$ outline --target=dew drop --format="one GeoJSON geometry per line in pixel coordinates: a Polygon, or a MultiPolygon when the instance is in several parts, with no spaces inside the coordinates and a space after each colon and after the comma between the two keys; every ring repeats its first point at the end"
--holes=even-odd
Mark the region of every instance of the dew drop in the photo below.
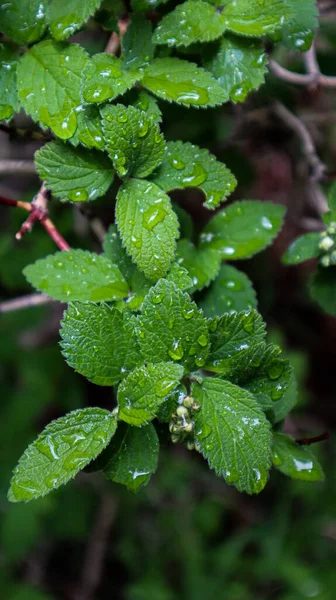
{"type": "Polygon", "coordinates": [[[173,342],[172,346],[168,351],[169,356],[174,360],[181,360],[184,354],[184,350],[180,339],[178,339],[173,342]]]}
{"type": "Polygon", "coordinates": [[[71,190],[68,194],[69,200],[76,202],[83,202],[87,200],[88,199],[88,195],[87,191],[83,188],[76,188],[78,189],[71,190]]]}

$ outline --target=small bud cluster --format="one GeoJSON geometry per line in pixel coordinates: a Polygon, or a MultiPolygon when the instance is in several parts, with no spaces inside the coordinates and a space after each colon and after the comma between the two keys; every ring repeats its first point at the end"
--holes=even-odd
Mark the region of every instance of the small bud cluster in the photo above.
{"type": "Polygon", "coordinates": [[[182,403],[177,408],[172,417],[169,427],[171,434],[171,438],[173,443],[185,442],[188,449],[193,450],[195,446],[193,437],[194,427],[193,414],[201,409],[200,404],[194,400],[191,396],[185,396],[182,403]]]}
{"type": "Polygon", "coordinates": [[[336,222],[331,222],[327,230],[321,233],[321,240],[319,243],[319,248],[321,251],[322,255],[320,258],[320,264],[325,267],[328,267],[332,265],[336,265],[336,222]]]}

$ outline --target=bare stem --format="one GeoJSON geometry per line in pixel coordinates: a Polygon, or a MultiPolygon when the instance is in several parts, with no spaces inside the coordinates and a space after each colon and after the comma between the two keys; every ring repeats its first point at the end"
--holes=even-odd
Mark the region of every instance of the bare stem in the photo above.
{"type": "Polygon", "coordinates": [[[109,493],[104,493],[102,497],[101,505],[98,512],[95,524],[88,542],[81,580],[79,588],[74,596],[74,600],[94,600],[101,577],[106,549],[111,528],[116,512],[116,504],[114,499],[109,493]]]}
{"type": "Polygon", "coordinates": [[[27,295],[22,297],[10,300],[4,301],[0,303],[0,313],[10,312],[40,305],[47,304],[54,301],[51,298],[45,295],[36,293],[36,294],[27,295]]]}
{"type": "Polygon", "coordinates": [[[275,61],[271,59],[269,63],[270,70],[279,78],[290,83],[298,85],[310,86],[314,85],[329,88],[336,88],[336,77],[323,75],[320,71],[316,55],[316,49],[313,43],[310,50],[303,54],[304,61],[307,73],[305,74],[296,73],[288,70],[280,65],[275,61]]]}
{"type": "Polygon", "coordinates": [[[0,159],[0,175],[23,174],[36,174],[36,170],[34,162],[29,160],[20,160],[0,159]]]}

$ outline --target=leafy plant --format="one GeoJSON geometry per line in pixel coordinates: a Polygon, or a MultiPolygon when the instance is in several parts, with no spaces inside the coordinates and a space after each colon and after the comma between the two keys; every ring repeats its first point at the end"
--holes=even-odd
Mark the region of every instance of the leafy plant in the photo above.
{"type": "MultiPolygon", "coordinates": [[[[116,405],[112,411],[93,407],[75,410],[50,423],[23,454],[14,472],[9,494],[12,502],[27,501],[44,495],[68,481],[83,469],[102,470],[107,478],[135,491],[148,482],[158,463],[159,439],[153,421],[164,423],[173,443],[181,443],[203,455],[213,470],[240,491],[259,493],[266,485],[271,465],[291,477],[316,481],[324,476],[314,456],[279,431],[282,421],[295,402],[295,376],[288,360],[282,357],[281,348],[267,342],[253,287],[246,275],[222,261],[250,258],[271,244],[283,225],[285,207],[264,201],[242,200],[221,208],[238,183],[229,168],[204,149],[183,141],[166,141],[161,130],[160,100],[199,110],[219,106],[228,101],[241,102],[263,83],[267,65],[264,36],[295,49],[308,49],[317,21],[314,1],[302,3],[295,0],[237,0],[228,2],[187,0],[169,10],[164,1],[133,0],[128,22],[122,3],[77,0],[40,2],[15,0],[9,5],[1,3],[2,32],[10,39],[1,45],[2,66],[0,84],[3,94],[2,117],[9,120],[21,107],[44,131],[50,130],[56,139],[45,144],[35,155],[36,168],[44,184],[33,204],[30,220],[19,235],[39,219],[62,251],[40,259],[23,269],[28,282],[38,291],[57,301],[68,302],[61,326],[61,349],[68,364],[97,386],[114,386],[116,405]],[[103,238],[103,254],[70,248],[47,218],[46,208],[38,203],[50,193],[57,199],[82,206],[103,196],[115,183],[115,222],[103,238]],[[206,210],[217,211],[197,236],[181,208],[173,206],[168,192],[192,187],[201,190],[206,210]],[[117,46],[91,54],[80,44],[64,41],[90,19],[113,32],[110,41],[122,36],[120,57],[117,46]]],[[[333,227],[332,207],[326,245],[333,227]]]]}
{"type": "Polygon", "coordinates": [[[325,228],[322,232],[316,232],[304,234],[293,242],[287,250],[283,257],[283,264],[293,265],[301,263],[311,259],[318,259],[318,265],[314,274],[313,274],[309,285],[311,297],[321,306],[324,311],[336,317],[336,295],[335,297],[336,268],[336,184],[333,184],[329,191],[329,211],[322,215],[325,228]]]}

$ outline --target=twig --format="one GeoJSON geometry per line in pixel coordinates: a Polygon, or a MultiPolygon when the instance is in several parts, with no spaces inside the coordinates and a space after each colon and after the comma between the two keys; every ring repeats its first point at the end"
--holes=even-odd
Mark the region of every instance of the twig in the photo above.
{"type": "Polygon", "coordinates": [[[28,219],[24,222],[20,230],[16,235],[16,239],[20,240],[25,232],[31,231],[33,224],[37,221],[39,221],[56,244],[60,250],[70,250],[70,247],[56,228],[48,216],[47,203],[49,192],[43,183],[38,193],[33,200],[32,203],[28,203],[14,200],[1,196],[0,197],[0,204],[3,204],[11,206],[18,207],[30,212],[28,219]]]}
{"type": "Polygon", "coordinates": [[[36,293],[36,294],[27,295],[11,300],[4,301],[0,303],[0,313],[10,312],[27,308],[41,305],[46,304],[53,302],[53,299],[45,295],[36,293]]]}
{"type": "Polygon", "coordinates": [[[20,160],[0,159],[0,175],[23,174],[36,174],[36,168],[34,162],[29,160],[20,160]]]}
{"type": "Polygon", "coordinates": [[[116,503],[113,497],[109,493],[104,493],[102,497],[101,505],[98,512],[95,524],[88,542],[80,584],[77,591],[74,595],[74,600],[93,600],[96,596],[96,591],[100,581],[102,572],[105,554],[111,527],[116,513],[116,503]]]}
{"type": "Polygon", "coordinates": [[[336,88],[336,77],[323,75],[320,71],[316,58],[314,45],[306,54],[304,58],[308,73],[304,74],[293,72],[283,67],[272,59],[269,62],[270,70],[279,78],[290,83],[307,86],[315,85],[330,88],[336,88]]]}
{"type": "Polygon", "coordinates": [[[118,23],[118,27],[120,32],[120,36],[115,32],[112,33],[105,48],[105,53],[116,55],[120,47],[121,39],[124,35],[126,31],[129,24],[129,19],[127,18],[125,19],[119,19],[118,23]]]}
{"type": "Polygon", "coordinates": [[[291,112],[282,104],[279,102],[275,102],[275,111],[282,121],[286,123],[289,128],[293,130],[301,141],[304,153],[311,170],[310,181],[315,182],[320,181],[324,176],[326,168],[322,161],[318,157],[312,137],[308,130],[302,121],[291,112]]]}

